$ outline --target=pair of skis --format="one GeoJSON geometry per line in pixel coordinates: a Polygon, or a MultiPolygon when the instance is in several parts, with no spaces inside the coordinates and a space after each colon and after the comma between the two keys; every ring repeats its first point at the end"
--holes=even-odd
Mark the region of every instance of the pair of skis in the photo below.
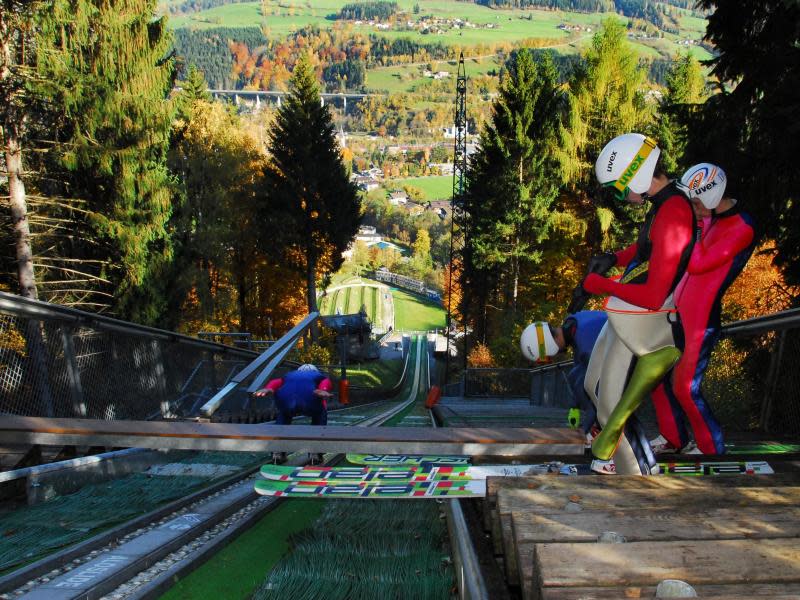
{"type": "MultiPolygon", "coordinates": [[[[575,475],[590,473],[588,466],[553,463],[530,465],[469,465],[467,457],[417,456],[348,455],[348,461],[359,466],[347,467],[306,466],[302,467],[266,465],[261,468],[262,479],[256,481],[255,488],[259,494],[282,497],[399,498],[443,498],[484,497],[486,490],[485,479],[490,476],[510,476],[515,477],[540,474],[554,474],[575,475]]],[[[772,470],[766,462],[736,462],[714,463],[693,462],[689,463],[665,463],[661,465],[662,474],[676,476],[739,475],[772,474],[772,470]]]]}

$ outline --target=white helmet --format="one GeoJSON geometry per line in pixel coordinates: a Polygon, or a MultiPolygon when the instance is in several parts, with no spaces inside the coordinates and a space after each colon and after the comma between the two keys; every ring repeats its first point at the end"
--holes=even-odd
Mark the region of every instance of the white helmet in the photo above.
{"type": "Polygon", "coordinates": [[[708,163],[700,163],[689,168],[681,177],[680,186],[691,200],[699,199],[706,209],[716,209],[724,195],[727,179],[725,172],[721,167],[708,163]]]}
{"type": "Polygon", "coordinates": [[[637,133],[629,133],[618,136],[607,143],[599,155],[595,164],[595,170],[598,181],[605,187],[614,187],[619,200],[624,200],[629,190],[639,194],[646,193],[651,184],[654,171],[660,154],[660,150],[653,139],[637,133]]]}
{"type": "Polygon", "coordinates": [[[306,363],[300,366],[297,370],[301,372],[308,371],[318,371],[318,369],[315,365],[306,363]]]}
{"type": "Polygon", "coordinates": [[[551,332],[548,322],[534,322],[526,327],[521,335],[520,342],[522,354],[528,359],[535,362],[559,353],[560,349],[551,332]]]}

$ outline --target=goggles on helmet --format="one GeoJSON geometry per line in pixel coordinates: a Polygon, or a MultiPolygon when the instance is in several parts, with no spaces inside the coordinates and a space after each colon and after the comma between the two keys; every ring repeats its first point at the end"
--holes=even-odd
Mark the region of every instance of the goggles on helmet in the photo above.
{"type": "Polygon", "coordinates": [[[620,201],[624,201],[627,197],[630,191],[628,184],[632,181],[651,153],[657,146],[656,142],[650,137],[645,137],[639,149],[623,172],[620,178],[601,184],[605,188],[610,188],[614,197],[620,201]]]}

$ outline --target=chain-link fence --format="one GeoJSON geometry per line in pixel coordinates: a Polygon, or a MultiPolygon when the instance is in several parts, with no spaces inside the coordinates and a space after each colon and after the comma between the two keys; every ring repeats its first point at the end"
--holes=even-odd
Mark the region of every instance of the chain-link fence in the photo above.
{"type": "Polygon", "coordinates": [[[760,431],[788,437],[800,438],[800,349],[800,308],[773,315],[734,323],[723,328],[723,337],[712,354],[703,384],[703,391],[714,413],[728,431],[760,431]]]}
{"type": "Polygon", "coordinates": [[[467,369],[464,380],[464,395],[470,397],[505,397],[528,398],[531,404],[542,406],[566,406],[570,399],[566,375],[572,365],[572,361],[565,361],[534,369],[501,369],[493,368],[467,369]]]}
{"type": "MultiPolygon", "coordinates": [[[[705,398],[726,432],[764,432],[788,438],[800,438],[800,315],[800,308],[767,316],[729,324],[722,328],[722,337],[712,354],[702,385],[705,398]]],[[[532,369],[468,369],[460,382],[445,387],[444,395],[471,398],[527,398],[531,406],[568,407],[570,398],[569,387],[565,376],[572,366],[572,360],[532,369]]],[[[642,407],[646,422],[654,421],[652,406],[648,402],[642,407]]]]}
{"type": "Polygon", "coordinates": [[[187,336],[132,324],[59,306],[29,300],[0,292],[0,413],[31,416],[71,417],[102,419],[150,419],[187,413],[192,406],[209,397],[255,357],[256,353],[218,344],[204,342],[187,336]]]}

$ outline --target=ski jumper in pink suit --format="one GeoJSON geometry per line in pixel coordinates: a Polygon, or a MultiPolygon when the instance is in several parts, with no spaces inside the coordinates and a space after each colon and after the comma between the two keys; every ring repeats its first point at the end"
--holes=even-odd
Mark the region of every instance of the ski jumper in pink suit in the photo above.
{"type": "Polygon", "coordinates": [[[661,435],[676,449],[686,447],[688,436],[684,415],[689,419],[699,449],[705,454],[722,454],[725,450],[722,431],[702,393],[701,383],[713,349],[719,338],[721,323],[721,300],[725,292],[745,266],[755,246],[755,232],[752,218],[735,205],[723,213],[704,220],[701,241],[695,245],[687,269],[687,273],[675,292],[676,305],[681,316],[685,338],[684,351],[670,378],[656,388],[652,394],[661,435]]]}

